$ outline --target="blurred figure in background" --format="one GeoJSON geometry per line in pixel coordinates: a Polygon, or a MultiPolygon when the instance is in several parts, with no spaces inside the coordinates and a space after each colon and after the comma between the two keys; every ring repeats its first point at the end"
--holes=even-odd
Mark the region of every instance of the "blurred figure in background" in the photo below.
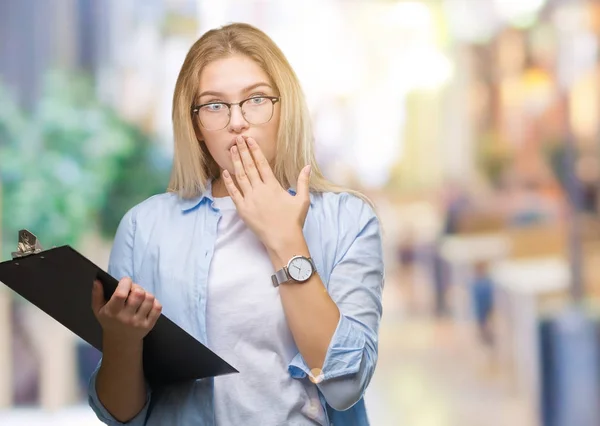
{"type": "Polygon", "coordinates": [[[472,304],[480,340],[485,344],[489,346],[493,344],[493,336],[491,320],[492,316],[494,301],[493,292],[494,294],[493,283],[489,273],[489,265],[485,262],[478,262],[475,266],[473,282],[471,284],[471,296],[472,304]]]}
{"type": "Polygon", "coordinates": [[[552,203],[543,195],[541,182],[535,178],[523,178],[519,180],[518,184],[511,195],[511,199],[513,200],[511,212],[509,213],[508,222],[510,226],[519,227],[525,227],[550,223],[555,222],[557,218],[552,203]]]}
{"type": "Polygon", "coordinates": [[[449,282],[449,266],[442,256],[441,251],[441,242],[444,237],[458,233],[465,218],[472,208],[472,203],[468,193],[464,186],[457,182],[450,182],[443,190],[441,199],[442,201],[442,216],[443,220],[442,227],[440,234],[434,243],[432,257],[432,267],[434,298],[434,315],[439,318],[444,317],[448,314],[449,308],[447,300],[447,294],[449,282]]]}
{"type": "Polygon", "coordinates": [[[398,244],[396,255],[398,263],[400,267],[400,278],[399,283],[401,287],[401,297],[405,302],[409,312],[414,315],[418,310],[418,302],[416,299],[416,286],[422,284],[416,281],[416,276],[415,272],[417,260],[417,252],[418,248],[414,229],[407,227],[398,244]]]}

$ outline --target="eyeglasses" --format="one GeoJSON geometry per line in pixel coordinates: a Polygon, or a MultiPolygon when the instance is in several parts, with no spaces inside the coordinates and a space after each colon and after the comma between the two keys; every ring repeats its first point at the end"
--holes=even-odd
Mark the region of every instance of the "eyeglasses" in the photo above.
{"type": "Polygon", "coordinates": [[[273,115],[274,109],[274,104],[280,101],[280,97],[270,96],[253,96],[237,103],[215,102],[192,106],[192,113],[197,115],[201,126],[207,130],[220,130],[224,128],[229,124],[231,116],[231,106],[238,105],[241,109],[242,115],[249,124],[258,125],[266,123],[270,121],[273,115]]]}

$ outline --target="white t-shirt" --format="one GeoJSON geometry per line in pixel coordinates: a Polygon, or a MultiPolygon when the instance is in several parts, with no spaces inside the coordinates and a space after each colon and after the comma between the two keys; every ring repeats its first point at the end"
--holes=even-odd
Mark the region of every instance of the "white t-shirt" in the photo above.
{"type": "Polygon", "coordinates": [[[278,289],[273,286],[271,280],[274,269],[264,246],[238,215],[231,197],[214,198],[215,207],[221,210],[215,249],[209,272],[207,302],[207,328],[208,346],[241,373],[216,377],[214,393],[216,424],[221,426],[254,425],[260,426],[291,425],[326,425],[325,414],[319,400],[317,386],[307,380],[292,379],[286,367],[298,351],[287,323],[278,289]]]}

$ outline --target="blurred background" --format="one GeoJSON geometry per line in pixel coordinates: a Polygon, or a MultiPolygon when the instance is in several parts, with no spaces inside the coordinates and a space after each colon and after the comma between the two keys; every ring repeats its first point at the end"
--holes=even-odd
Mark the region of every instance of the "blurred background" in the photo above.
{"type": "MultiPolygon", "coordinates": [[[[387,270],[378,367],[365,399],[372,425],[451,426],[593,426],[600,425],[600,314],[600,217],[599,212],[600,154],[600,0],[301,0],[0,0],[0,172],[1,260],[8,260],[16,247],[18,229],[27,228],[38,236],[45,248],[68,243],[105,268],[117,224],[129,207],[166,188],[172,155],[171,100],[177,75],[189,47],[204,31],[236,20],[251,23],[268,33],[283,50],[301,80],[313,116],[319,163],[331,180],[366,192],[376,202],[383,227],[387,270]]],[[[86,400],[86,383],[99,358],[99,353],[7,288],[0,285],[0,425],[99,425],[86,400]]]]}

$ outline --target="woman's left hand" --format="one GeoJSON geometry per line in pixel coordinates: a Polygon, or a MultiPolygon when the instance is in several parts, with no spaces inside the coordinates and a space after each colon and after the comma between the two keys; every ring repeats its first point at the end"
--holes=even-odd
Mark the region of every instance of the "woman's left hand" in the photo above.
{"type": "Polygon", "coordinates": [[[237,188],[228,171],[223,170],[223,179],[227,190],[235,204],[239,215],[245,223],[257,236],[268,249],[274,250],[302,235],[302,230],[310,204],[309,187],[310,166],[305,166],[300,173],[298,179],[296,196],[292,195],[282,187],[274,175],[268,162],[255,140],[238,136],[236,145],[231,148],[231,154],[235,171],[235,177],[240,189],[237,188]]]}

